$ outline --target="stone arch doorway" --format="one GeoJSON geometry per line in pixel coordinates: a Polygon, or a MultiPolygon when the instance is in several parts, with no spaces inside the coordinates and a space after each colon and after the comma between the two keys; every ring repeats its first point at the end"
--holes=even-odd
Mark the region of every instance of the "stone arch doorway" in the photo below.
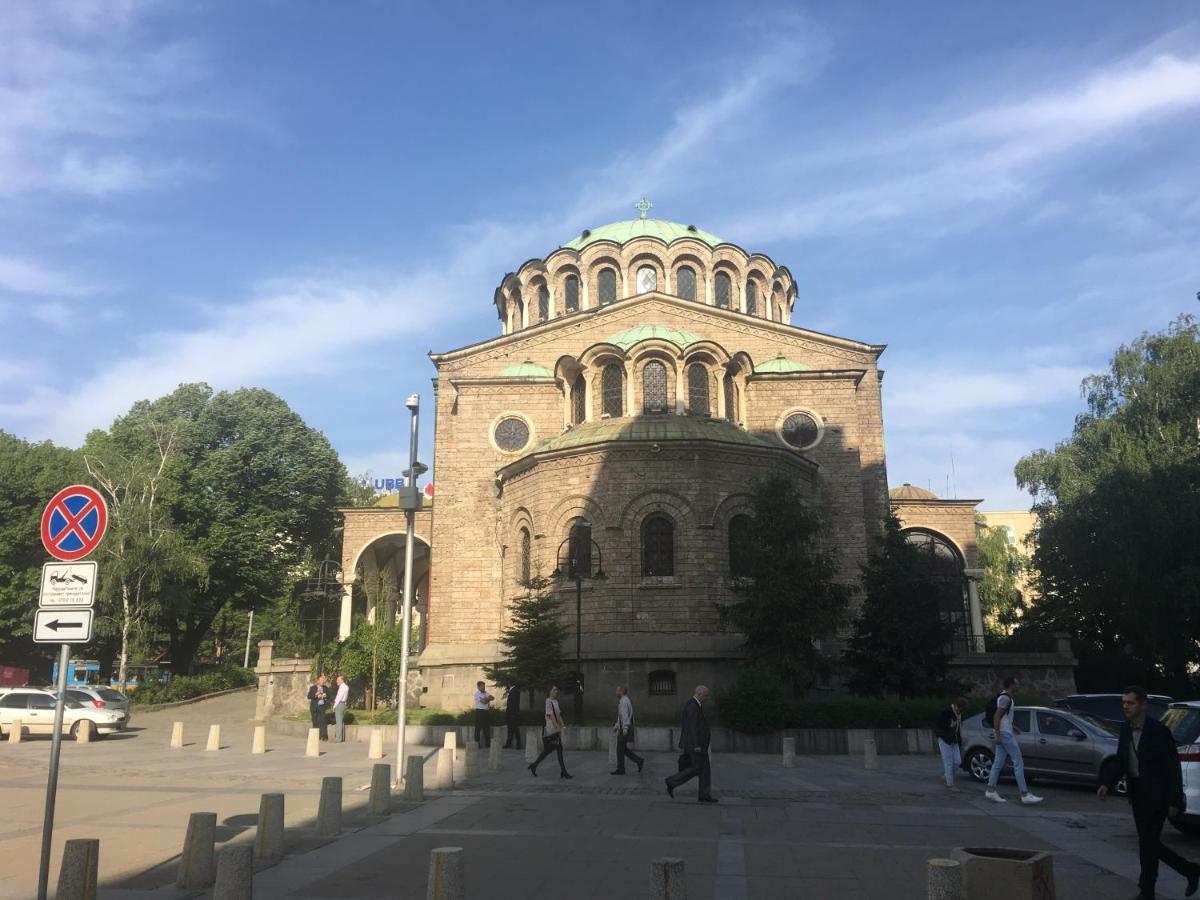
{"type": "MultiPolygon", "coordinates": [[[[402,610],[405,554],[405,525],[403,511],[377,508],[343,510],[346,524],[343,539],[343,589],[338,639],[345,639],[359,621],[397,623],[402,610]]],[[[431,510],[425,509],[416,514],[413,563],[413,629],[415,641],[410,648],[415,655],[423,648],[427,629],[431,554],[430,530],[431,510]]]]}

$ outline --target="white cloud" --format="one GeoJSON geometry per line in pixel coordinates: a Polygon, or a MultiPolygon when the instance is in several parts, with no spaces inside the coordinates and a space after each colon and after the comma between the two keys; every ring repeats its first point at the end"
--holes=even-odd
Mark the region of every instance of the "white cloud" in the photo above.
{"type": "Polygon", "coordinates": [[[76,277],[50,268],[44,264],[28,259],[9,256],[0,256],[0,293],[65,297],[85,295],[97,291],[97,286],[81,281],[76,277]]]}

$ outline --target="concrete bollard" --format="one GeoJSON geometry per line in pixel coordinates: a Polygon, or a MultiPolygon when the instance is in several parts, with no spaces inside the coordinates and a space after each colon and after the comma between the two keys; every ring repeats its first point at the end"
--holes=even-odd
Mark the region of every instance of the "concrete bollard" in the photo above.
{"type": "Polygon", "coordinates": [[[253,862],[253,848],[248,843],[226,845],[221,850],[217,858],[213,900],[252,900],[253,862]]]}
{"type": "Polygon", "coordinates": [[[21,742],[23,737],[23,721],[18,719],[13,721],[10,726],[7,738],[10,744],[16,744],[21,742]]]}
{"type": "Polygon", "coordinates": [[[190,814],[182,852],[181,851],[176,887],[184,889],[192,889],[205,888],[213,884],[215,872],[214,848],[217,814],[213,812],[200,812],[190,814]]]}
{"type": "Polygon", "coordinates": [[[170,743],[170,748],[182,748],[184,740],[184,723],[176,720],[173,725],[170,743]]]}
{"type": "Polygon", "coordinates": [[[465,869],[463,847],[444,847],[433,849],[430,854],[430,861],[426,896],[426,900],[465,900],[465,869]]]}
{"type": "Polygon", "coordinates": [[[391,764],[379,763],[373,766],[368,808],[370,814],[378,816],[386,815],[390,812],[391,764]]]}
{"type": "Polygon", "coordinates": [[[782,766],[785,768],[795,768],[795,737],[784,737],[782,740],[782,766]]]}
{"type": "Polygon", "coordinates": [[[874,739],[865,739],[863,744],[864,758],[864,767],[868,770],[877,770],[879,766],[876,742],[874,739]]]}
{"type": "Polygon", "coordinates": [[[210,726],[206,747],[206,751],[218,751],[220,748],[220,724],[214,724],[210,726]]]}
{"type": "Polygon", "coordinates": [[[651,861],[650,873],[650,885],[648,897],[652,900],[686,900],[687,895],[684,863],[683,858],[663,857],[651,861]]]}
{"type": "Polygon", "coordinates": [[[436,788],[440,790],[451,790],[454,785],[454,771],[453,750],[446,748],[437,751],[436,776],[436,788]]]}
{"type": "Polygon", "coordinates": [[[453,755],[453,759],[456,763],[459,759],[457,736],[457,732],[453,730],[445,732],[443,748],[452,750],[453,755]]]}
{"type": "Polygon", "coordinates": [[[317,758],[320,756],[319,735],[319,730],[316,728],[310,728],[308,732],[305,755],[308,757],[317,758]]]}
{"type": "Polygon", "coordinates": [[[608,739],[608,765],[615,768],[618,764],[618,760],[617,756],[618,744],[616,732],[610,732],[608,739]]]}
{"type": "Polygon", "coordinates": [[[89,720],[82,720],[77,723],[75,734],[75,739],[77,743],[90,743],[95,729],[95,724],[89,720]]]}
{"type": "Polygon", "coordinates": [[[93,900],[97,895],[99,839],[70,839],[65,843],[56,896],[59,900],[93,900]]]}
{"type": "Polygon", "coordinates": [[[410,755],[407,759],[406,771],[404,785],[404,801],[409,802],[423,802],[424,798],[423,785],[424,759],[421,755],[410,755]]]}
{"type": "Polygon", "coordinates": [[[264,860],[278,859],[284,855],[284,793],[268,793],[261,795],[254,848],[254,853],[257,858],[264,860]]]}
{"type": "Polygon", "coordinates": [[[525,741],[525,762],[532,763],[540,756],[541,734],[538,729],[531,728],[526,730],[525,741]]]}
{"type": "Polygon", "coordinates": [[[342,793],[343,783],[341,777],[333,776],[323,777],[321,788],[317,821],[317,832],[319,837],[336,837],[340,835],[342,826],[342,793]]]}
{"type": "Polygon", "coordinates": [[[494,741],[489,749],[488,764],[489,771],[496,772],[501,771],[503,767],[503,748],[499,741],[494,741]]]}
{"type": "Polygon", "coordinates": [[[255,726],[252,742],[251,754],[265,754],[266,750],[266,732],[265,725],[260,724],[255,726]]]}
{"type": "Polygon", "coordinates": [[[464,780],[478,777],[480,773],[480,754],[478,746],[473,742],[466,742],[463,753],[464,757],[464,780]]]}
{"type": "Polygon", "coordinates": [[[927,865],[927,900],[965,900],[964,884],[962,876],[962,868],[960,862],[956,860],[941,858],[929,859],[927,865]]]}
{"type": "Polygon", "coordinates": [[[382,759],[384,755],[383,750],[383,731],[379,727],[372,730],[370,737],[368,756],[369,759],[382,759]]]}

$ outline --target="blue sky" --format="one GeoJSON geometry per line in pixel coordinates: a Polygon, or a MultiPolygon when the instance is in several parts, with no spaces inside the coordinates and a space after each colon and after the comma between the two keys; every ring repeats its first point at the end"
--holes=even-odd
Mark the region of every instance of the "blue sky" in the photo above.
{"type": "Polygon", "coordinates": [[[449,350],[499,333],[491,296],[502,275],[593,226],[637,215],[631,204],[645,193],[659,217],[692,223],[789,266],[801,290],[792,324],[890,346],[883,358],[889,477],[1007,508],[1028,506],[1011,475],[1019,456],[1068,436],[1085,374],[1102,369],[1118,344],[1200,307],[1200,12],[1181,3],[981,4],[465,4],[5,0],[0,60],[0,429],[73,446],[141,398],[161,396],[183,380],[273,389],[330,438],[353,473],[395,474],[408,454],[404,397],[417,390],[431,406],[429,350],[449,350]]]}

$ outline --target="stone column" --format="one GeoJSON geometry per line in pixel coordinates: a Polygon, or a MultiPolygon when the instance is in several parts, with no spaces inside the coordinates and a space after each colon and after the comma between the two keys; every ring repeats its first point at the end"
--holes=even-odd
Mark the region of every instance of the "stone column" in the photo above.
{"type": "Polygon", "coordinates": [[[340,609],[338,636],[341,641],[349,637],[352,627],[352,602],[354,577],[342,575],[343,588],[340,609]]]}
{"type": "Polygon", "coordinates": [[[972,637],[970,647],[973,652],[984,652],[984,628],[978,591],[978,581],[982,576],[982,570],[976,569],[965,569],[963,574],[967,577],[968,597],[972,637]]]}
{"type": "Polygon", "coordinates": [[[675,378],[675,411],[677,415],[686,415],[685,367],[681,359],[676,367],[675,378]]]}

